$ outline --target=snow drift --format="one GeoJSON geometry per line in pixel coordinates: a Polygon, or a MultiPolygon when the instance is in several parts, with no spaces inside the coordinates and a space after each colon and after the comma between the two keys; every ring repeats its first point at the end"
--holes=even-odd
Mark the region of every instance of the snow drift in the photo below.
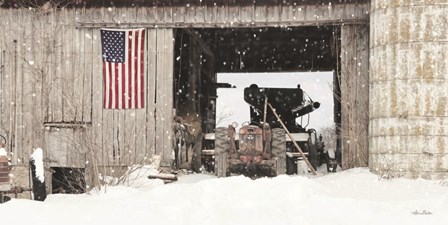
{"type": "Polygon", "coordinates": [[[262,178],[254,180],[241,176],[225,178],[217,178],[211,175],[197,174],[181,176],[178,182],[165,184],[160,180],[150,180],[143,176],[136,182],[131,185],[110,187],[80,195],[52,194],[43,202],[19,199],[14,199],[0,206],[0,217],[5,225],[14,223],[55,225],[88,224],[195,224],[215,224],[342,224],[346,225],[373,224],[448,224],[448,185],[442,181],[397,179],[393,180],[380,180],[366,169],[354,169],[342,172],[319,177],[309,178],[301,176],[290,176],[284,175],[273,178],[262,178]]]}

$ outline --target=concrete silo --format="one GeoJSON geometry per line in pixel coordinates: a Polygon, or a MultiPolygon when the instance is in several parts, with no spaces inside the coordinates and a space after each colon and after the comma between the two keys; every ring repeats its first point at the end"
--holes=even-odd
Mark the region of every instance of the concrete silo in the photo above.
{"type": "Polygon", "coordinates": [[[448,177],[448,48],[448,0],[372,0],[370,22],[370,58],[369,149],[369,168],[376,173],[415,178],[419,177],[436,179],[448,177]]]}

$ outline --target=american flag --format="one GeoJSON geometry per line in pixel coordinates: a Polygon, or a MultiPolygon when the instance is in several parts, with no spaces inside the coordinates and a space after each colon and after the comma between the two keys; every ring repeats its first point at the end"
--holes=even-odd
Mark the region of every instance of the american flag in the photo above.
{"type": "Polygon", "coordinates": [[[144,60],[145,38],[145,29],[139,29],[115,30],[109,29],[101,29],[101,36],[103,64],[103,82],[104,108],[109,109],[121,109],[144,108],[145,103],[144,60]]]}

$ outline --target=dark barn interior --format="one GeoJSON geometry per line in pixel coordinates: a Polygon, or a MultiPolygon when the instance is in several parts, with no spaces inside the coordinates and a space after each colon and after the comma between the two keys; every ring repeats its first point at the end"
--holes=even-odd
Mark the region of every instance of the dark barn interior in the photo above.
{"type": "MultiPolygon", "coordinates": [[[[193,29],[176,29],[175,34],[174,75],[175,79],[174,90],[174,102],[177,116],[188,117],[192,115],[199,115],[204,133],[213,132],[215,124],[215,111],[216,89],[230,87],[229,84],[216,83],[216,74],[225,72],[229,73],[264,72],[306,72],[335,71],[335,75],[339,73],[340,64],[338,57],[340,50],[340,31],[338,26],[309,26],[305,27],[271,27],[249,28],[215,28],[193,29]]],[[[335,100],[335,122],[340,122],[340,105],[335,100]]],[[[337,91],[339,87],[337,80],[338,76],[334,76],[334,82],[337,91]]]]}
{"type": "Polygon", "coordinates": [[[52,193],[62,193],[77,194],[84,193],[86,189],[85,172],[85,168],[79,168],[57,167],[51,167],[52,175],[52,193]]]}
{"type": "Polygon", "coordinates": [[[216,72],[259,72],[314,71],[330,71],[334,69],[336,65],[331,46],[334,31],[333,27],[297,27],[269,28],[265,27],[259,28],[210,29],[194,30],[211,49],[215,55],[216,60],[215,63],[216,72]]]}

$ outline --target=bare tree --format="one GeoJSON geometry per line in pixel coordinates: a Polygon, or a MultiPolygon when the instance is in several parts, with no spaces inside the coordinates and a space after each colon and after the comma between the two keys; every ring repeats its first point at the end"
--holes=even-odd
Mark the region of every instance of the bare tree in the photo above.
{"type": "Polygon", "coordinates": [[[329,149],[336,150],[337,146],[336,140],[337,141],[336,127],[334,125],[330,125],[320,129],[319,133],[321,134],[325,143],[325,149],[329,149]]]}
{"type": "MultiPolygon", "coordinates": [[[[225,120],[233,115],[232,113],[228,113],[226,114],[222,113],[218,116],[217,120],[216,125],[221,125],[222,122],[225,121],[225,120]]],[[[222,126],[226,126],[229,124],[225,124],[222,126]]]]}

